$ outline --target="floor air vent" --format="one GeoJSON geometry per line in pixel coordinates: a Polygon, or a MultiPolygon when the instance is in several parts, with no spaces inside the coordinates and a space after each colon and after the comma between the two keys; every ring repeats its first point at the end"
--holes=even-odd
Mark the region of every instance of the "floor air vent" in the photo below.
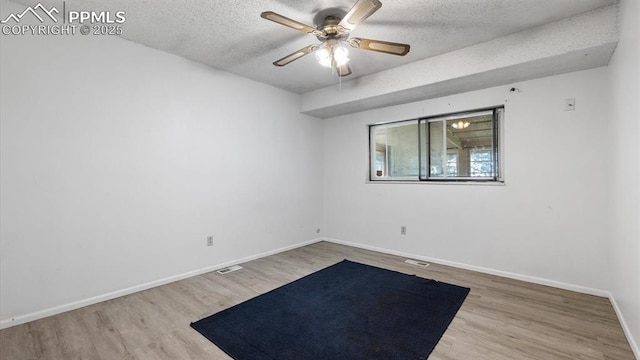
{"type": "Polygon", "coordinates": [[[430,266],[428,265],[430,264],[422,261],[420,261],[408,259],[404,262],[411,264],[424,267],[430,266]]]}
{"type": "Polygon", "coordinates": [[[224,274],[238,270],[242,269],[242,267],[238,265],[235,265],[228,267],[217,270],[218,273],[220,274],[224,274]]]}

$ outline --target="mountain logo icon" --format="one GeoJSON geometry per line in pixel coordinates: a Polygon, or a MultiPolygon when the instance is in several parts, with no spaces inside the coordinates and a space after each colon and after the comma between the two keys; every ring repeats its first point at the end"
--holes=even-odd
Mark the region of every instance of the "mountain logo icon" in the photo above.
{"type": "Polygon", "coordinates": [[[57,23],[58,19],[55,18],[53,14],[59,14],[59,11],[54,7],[51,8],[51,10],[47,10],[40,2],[36,6],[32,7],[27,7],[22,13],[18,14],[11,14],[4,20],[0,21],[3,24],[7,23],[11,20],[16,21],[14,22],[19,23],[26,14],[30,13],[38,19],[41,23],[45,23],[44,15],[48,16],[52,20],[57,23]],[[41,16],[38,12],[38,10],[45,14],[41,16]]]}

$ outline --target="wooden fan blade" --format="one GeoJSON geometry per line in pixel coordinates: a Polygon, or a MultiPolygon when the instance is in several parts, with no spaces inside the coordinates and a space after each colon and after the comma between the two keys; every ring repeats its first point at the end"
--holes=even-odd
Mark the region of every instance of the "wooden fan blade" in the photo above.
{"type": "Polygon", "coordinates": [[[323,34],[320,31],[312,27],[296,21],[276,13],[271,11],[261,12],[261,17],[263,18],[277,23],[308,34],[314,35],[323,34]]]}
{"type": "Polygon", "coordinates": [[[290,54],[278,60],[273,63],[275,66],[284,66],[310,53],[311,53],[317,49],[318,45],[314,44],[315,45],[310,45],[297,51],[290,54]]]}
{"type": "Polygon", "coordinates": [[[381,8],[382,4],[379,0],[359,0],[348,13],[344,17],[338,25],[345,29],[349,33],[356,26],[361,23],[374,13],[381,8]]]}
{"type": "Polygon", "coordinates": [[[336,67],[337,72],[340,77],[342,77],[350,75],[352,73],[350,67],[345,62],[345,64],[337,66],[336,67]]]}
{"type": "Polygon", "coordinates": [[[348,41],[351,46],[362,49],[396,55],[403,56],[407,54],[410,50],[410,45],[406,44],[397,43],[377,40],[358,38],[353,38],[348,41]]]}

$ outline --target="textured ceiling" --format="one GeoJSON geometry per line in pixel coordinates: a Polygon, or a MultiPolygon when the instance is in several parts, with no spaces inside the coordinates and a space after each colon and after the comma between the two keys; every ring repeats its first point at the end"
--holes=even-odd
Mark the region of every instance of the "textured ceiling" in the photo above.
{"type": "MultiPolygon", "coordinates": [[[[356,0],[245,0],[241,1],[187,0],[66,0],[66,9],[97,11],[126,11],[123,38],[153,48],[172,53],[226,71],[297,93],[304,93],[336,84],[340,81],[329,69],[319,66],[312,54],[283,67],[274,67],[272,62],[309,44],[318,43],[316,38],[260,18],[260,12],[270,10],[312,26],[317,13],[327,9],[337,9],[347,12],[356,0]]],[[[354,36],[406,43],[411,44],[411,51],[405,58],[351,48],[351,67],[354,73],[341,81],[352,80],[365,75],[376,73],[542,25],[615,3],[617,0],[382,0],[383,7],[352,32],[354,36]]],[[[45,6],[61,6],[62,0],[43,0],[45,6]]],[[[34,1],[18,0],[23,4],[32,6],[34,1]]]]}

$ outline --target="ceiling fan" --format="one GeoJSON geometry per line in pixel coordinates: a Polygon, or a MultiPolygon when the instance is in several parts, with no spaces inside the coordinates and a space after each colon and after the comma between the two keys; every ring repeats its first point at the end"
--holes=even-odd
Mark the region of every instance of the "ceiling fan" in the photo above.
{"type": "Polygon", "coordinates": [[[406,55],[410,50],[411,45],[384,41],[361,38],[349,38],[349,34],[355,27],[381,8],[382,4],[379,0],[358,0],[351,10],[343,17],[332,15],[326,16],[316,28],[304,24],[271,11],[262,12],[260,17],[317,37],[321,44],[312,44],[290,54],[274,62],[274,66],[284,66],[304,56],[314,52],[321,65],[335,69],[339,76],[346,76],[351,74],[351,70],[348,64],[348,50],[345,44],[361,49],[402,56],[406,55]]]}

